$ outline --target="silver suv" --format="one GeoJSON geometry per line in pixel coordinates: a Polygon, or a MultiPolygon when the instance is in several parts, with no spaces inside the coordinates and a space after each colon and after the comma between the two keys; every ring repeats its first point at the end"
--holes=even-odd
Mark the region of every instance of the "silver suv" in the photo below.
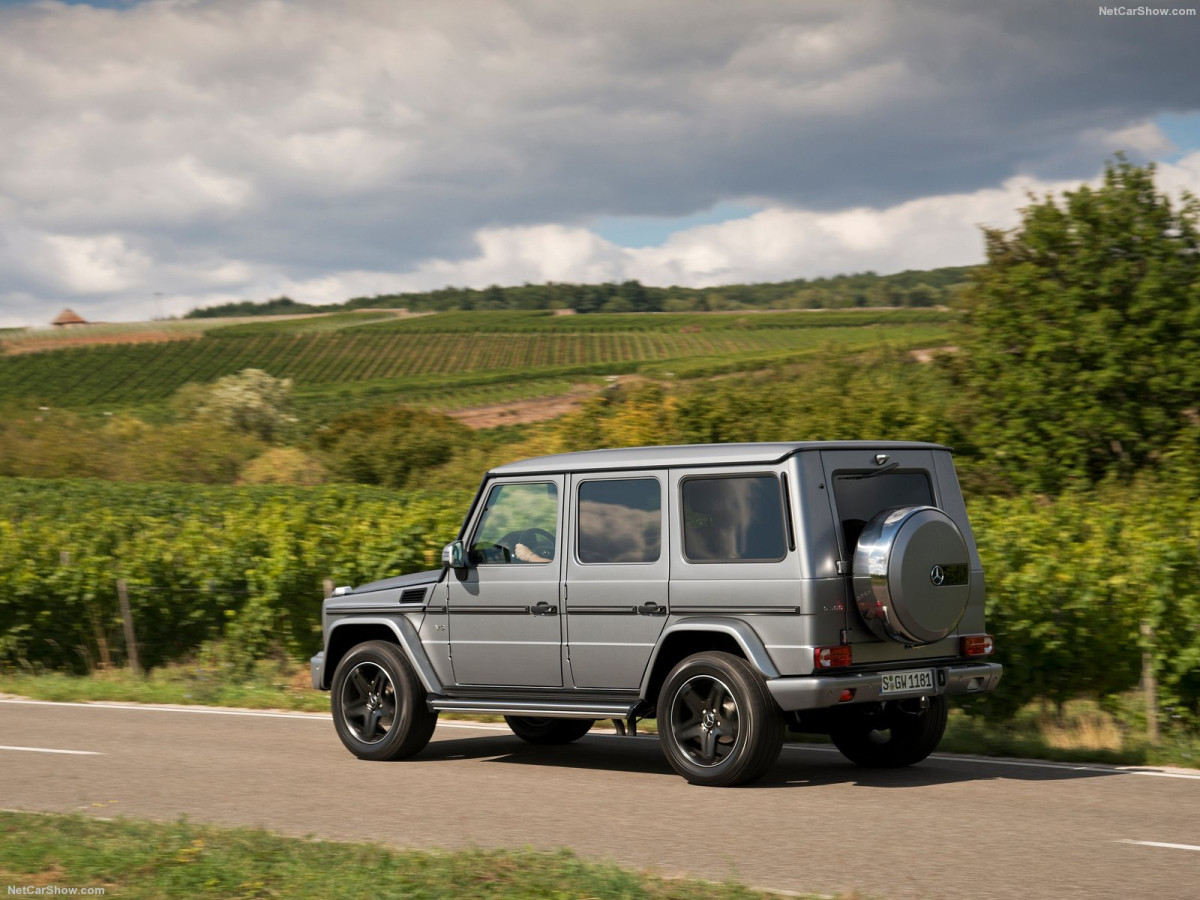
{"type": "Polygon", "coordinates": [[[582,737],[597,719],[612,719],[619,733],[635,733],[638,720],[655,717],[667,761],[688,782],[732,786],[764,775],[778,757],[785,730],[828,734],[845,757],[864,766],[905,766],[922,760],[937,746],[946,725],[946,695],[991,691],[1002,675],[984,626],[984,579],[948,447],[925,443],[809,442],[647,447],[562,454],[511,463],[487,472],[457,538],[443,550],[443,569],[337,590],[323,604],[324,649],[311,661],[314,688],[330,691],[334,724],[344,745],[360,759],[387,760],[412,756],[427,745],[440,711],[503,715],[517,737],[536,744],[563,744],[582,737]]]}

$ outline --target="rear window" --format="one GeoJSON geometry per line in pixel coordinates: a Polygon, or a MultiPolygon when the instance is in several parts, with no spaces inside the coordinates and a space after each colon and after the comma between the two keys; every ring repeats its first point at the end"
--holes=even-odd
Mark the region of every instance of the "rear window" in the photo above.
{"type": "Polygon", "coordinates": [[[682,484],[684,523],[684,554],[692,562],[728,562],[777,561],[784,558],[786,551],[785,523],[780,483],[774,475],[687,478],[682,484]]]}
{"type": "Polygon", "coordinates": [[[935,505],[929,476],[925,472],[868,471],[864,472],[842,472],[834,475],[834,495],[846,549],[852,553],[864,526],[881,511],[906,507],[935,505]]]}
{"type": "Polygon", "coordinates": [[[649,563],[657,561],[661,554],[662,513],[660,483],[656,478],[583,482],[579,488],[578,525],[578,554],[581,562],[587,564],[622,563],[649,563]]]}

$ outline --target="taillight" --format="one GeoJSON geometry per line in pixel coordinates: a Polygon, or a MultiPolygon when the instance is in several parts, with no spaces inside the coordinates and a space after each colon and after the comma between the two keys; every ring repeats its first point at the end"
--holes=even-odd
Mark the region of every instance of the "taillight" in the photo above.
{"type": "Polygon", "coordinates": [[[851,665],[852,659],[852,651],[850,645],[841,645],[833,647],[820,647],[814,648],[814,669],[826,669],[851,665]]]}
{"type": "Polygon", "coordinates": [[[972,635],[961,638],[961,655],[969,657],[976,656],[984,656],[992,654],[994,649],[994,638],[990,635],[972,635]]]}

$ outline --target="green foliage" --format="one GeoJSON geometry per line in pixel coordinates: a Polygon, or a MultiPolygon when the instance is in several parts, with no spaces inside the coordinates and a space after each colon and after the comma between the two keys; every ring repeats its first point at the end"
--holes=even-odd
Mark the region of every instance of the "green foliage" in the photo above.
{"type": "Polygon", "coordinates": [[[1172,484],[1147,480],[1131,489],[1114,487],[1056,498],[994,498],[970,503],[972,525],[986,573],[988,590],[988,627],[997,638],[997,659],[1006,666],[1001,689],[978,702],[990,714],[1007,715],[1037,697],[1060,704],[1080,694],[1109,699],[1138,686],[1143,649],[1151,651],[1162,709],[1181,706],[1193,716],[1200,712],[1200,517],[1195,504],[1174,493],[1172,484]],[[1139,632],[1144,621],[1152,635],[1144,640],[1139,632]]]}
{"type": "Polygon", "coordinates": [[[20,418],[12,417],[0,422],[0,476],[101,478],[124,481],[175,481],[205,483],[232,483],[248,461],[266,449],[256,438],[231,432],[215,422],[203,420],[152,426],[130,416],[113,416],[96,422],[67,411],[51,410],[20,418]]]}
{"type": "Polygon", "coordinates": [[[1200,383],[1200,205],[1189,197],[1178,210],[1153,188],[1154,166],[1141,168],[1120,160],[1107,167],[1102,186],[1065,193],[1061,204],[1049,196],[1023,210],[1021,227],[1012,232],[986,231],[988,264],[978,270],[968,296],[969,323],[964,359],[966,380],[977,391],[977,438],[989,461],[1019,487],[1055,492],[1076,481],[1092,485],[1111,472],[1125,477],[1159,460],[1184,431],[1194,430],[1200,383]]]}
{"type": "Polygon", "coordinates": [[[292,488],[217,488],[176,485],[124,485],[104,482],[4,479],[0,481],[0,578],[6,586],[0,597],[0,658],[13,663],[79,670],[95,665],[103,656],[102,644],[116,649],[122,642],[115,580],[126,579],[144,665],[152,666],[193,653],[208,641],[227,638],[226,656],[242,669],[270,652],[300,659],[319,646],[319,607],[325,577],[339,584],[356,584],[404,572],[433,568],[442,545],[456,533],[469,495],[407,495],[354,487],[292,488]]]}
{"type": "Polygon", "coordinates": [[[602,446],[630,446],[642,444],[817,440],[926,440],[943,442],[963,450],[970,444],[957,418],[954,386],[938,367],[919,363],[903,352],[887,349],[848,356],[829,354],[795,367],[774,367],[758,374],[677,384],[671,391],[655,383],[615,386],[560,421],[557,429],[562,449],[586,449],[602,446]]]}
{"type": "Polygon", "coordinates": [[[191,310],[184,318],[220,318],[256,315],[269,316],[303,314],[323,311],[327,308],[299,303],[286,296],[282,296],[271,300],[261,302],[247,301],[233,302],[191,310]]]}
{"type": "Polygon", "coordinates": [[[341,416],[315,434],[314,443],[324,453],[329,470],[346,481],[400,489],[413,484],[428,470],[440,467],[454,458],[471,440],[470,430],[445,415],[402,407],[384,409],[357,411],[341,416]]]}
{"type": "Polygon", "coordinates": [[[617,312],[674,311],[726,311],[746,309],[789,308],[854,308],[874,306],[928,306],[951,303],[971,270],[963,267],[949,267],[927,271],[908,271],[883,277],[870,272],[809,280],[799,279],[786,282],[697,288],[645,286],[636,281],[588,285],[554,283],[508,287],[493,286],[482,290],[449,287],[437,291],[358,298],[346,302],[345,308],[379,308],[396,307],[417,310],[548,310],[568,308],[589,314],[617,312]]]}

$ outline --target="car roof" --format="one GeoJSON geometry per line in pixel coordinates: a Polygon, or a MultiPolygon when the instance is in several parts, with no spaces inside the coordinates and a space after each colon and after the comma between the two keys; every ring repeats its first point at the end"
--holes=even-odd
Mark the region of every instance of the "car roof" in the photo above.
{"type": "Polygon", "coordinates": [[[593,450],[535,457],[498,466],[490,470],[489,475],[506,476],[570,472],[589,472],[615,470],[672,468],[723,465],[757,465],[778,463],[799,452],[810,450],[940,450],[949,452],[950,448],[936,443],[885,441],[809,441],[675,445],[593,450]]]}

